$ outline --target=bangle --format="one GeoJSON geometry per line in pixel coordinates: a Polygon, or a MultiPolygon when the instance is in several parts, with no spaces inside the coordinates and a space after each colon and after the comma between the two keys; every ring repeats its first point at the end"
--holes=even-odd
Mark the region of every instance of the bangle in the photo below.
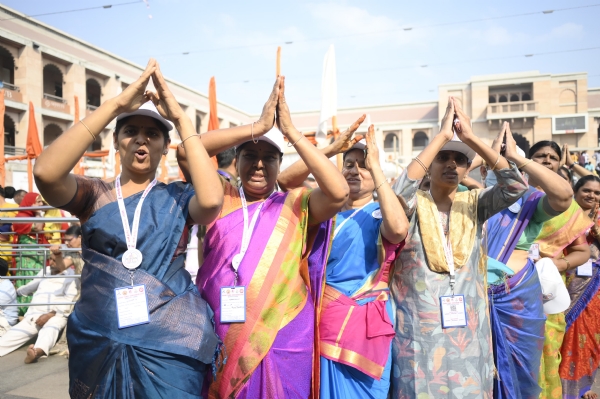
{"type": "Polygon", "coordinates": [[[301,136],[297,141],[292,144],[290,144],[289,141],[287,145],[288,147],[292,147],[295,146],[303,137],[304,139],[304,135],[302,133],[301,136]]]}
{"type": "Polygon", "coordinates": [[[567,265],[567,269],[571,269],[571,265],[569,261],[565,256],[563,253],[562,259],[566,262],[567,265]]]}
{"type": "Polygon", "coordinates": [[[255,122],[252,122],[251,127],[251,138],[254,144],[258,143],[258,140],[257,139],[255,140],[253,132],[253,126],[255,122]]]}
{"type": "Polygon", "coordinates": [[[91,131],[89,127],[82,121],[84,120],[80,120],[80,122],[87,130],[92,137],[94,141],[96,140],[96,136],[94,136],[94,135],[91,131]]]}
{"type": "Polygon", "coordinates": [[[496,168],[498,163],[499,163],[499,161],[501,156],[499,153],[498,157],[493,166],[491,169],[493,171],[495,171],[496,168]]]}
{"type": "Polygon", "coordinates": [[[386,184],[386,180],[385,180],[377,186],[374,191],[377,191],[385,182],[386,184]]]}
{"type": "Polygon", "coordinates": [[[524,168],[525,167],[532,162],[534,161],[532,160],[528,160],[520,166],[518,166],[519,171],[520,170],[523,170],[524,168]]]}
{"type": "Polygon", "coordinates": [[[195,134],[188,136],[188,137],[181,141],[180,145],[183,149],[183,145],[185,141],[192,137],[198,136],[199,138],[200,136],[200,134],[195,134]]]}
{"type": "Polygon", "coordinates": [[[427,175],[428,173],[428,169],[421,160],[417,157],[413,158],[413,160],[419,163],[424,170],[427,175]]]}

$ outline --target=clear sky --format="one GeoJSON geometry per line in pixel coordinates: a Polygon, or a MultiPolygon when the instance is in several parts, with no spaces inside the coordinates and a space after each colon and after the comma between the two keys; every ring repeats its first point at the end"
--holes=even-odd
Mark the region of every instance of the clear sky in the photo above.
{"type": "MultiPolygon", "coordinates": [[[[276,48],[282,45],[282,74],[286,75],[287,101],[293,111],[319,109],[323,58],[330,44],[336,47],[339,107],[437,100],[437,84],[466,82],[471,76],[535,70],[546,73],[589,72],[589,87],[600,87],[600,6],[561,11],[545,14],[540,11],[599,4],[600,0],[541,1],[507,0],[500,2],[486,2],[479,0],[449,1],[333,1],[329,2],[287,1],[257,1],[149,0],[149,9],[144,2],[118,7],[35,17],[39,20],[144,66],[149,56],[157,58],[167,76],[206,93],[210,76],[216,76],[218,99],[248,112],[259,113],[274,81],[276,48]],[[564,51],[597,47],[591,51],[564,51]],[[527,13],[533,14],[502,18],[498,17],[527,13]]],[[[4,4],[29,15],[127,2],[133,0],[2,0],[4,4]]]]}

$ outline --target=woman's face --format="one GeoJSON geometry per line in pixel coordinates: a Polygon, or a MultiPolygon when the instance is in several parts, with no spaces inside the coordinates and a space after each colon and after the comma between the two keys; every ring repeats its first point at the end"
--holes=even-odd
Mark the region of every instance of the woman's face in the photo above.
{"type": "Polygon", "coordinates": [[[342,174],[346,180],[349,187],[349,195],[351,199],[358,199],[368,193],[371,194],[374,190],[374,182],[370,173],[365,166],[365,160],[364,151],[359,149],[355,149],[348,152],[345,157],[342,170],[342,174]]]}
{"type": "Polygon", "coordinates": [[[540,164],[555,172],[557,172],[559,168],[560,164],[560,157],[550,146],[546,146],[541,148],[532,155],[531,159],[535,162],[540,164]]]}
{"type": "Polygon", "coordinates": [[[256,143],[246,143],[239,152],[237,159],[237,170],[245,193],[257,198],[263,198],[268,195],[274,190],[279,171],[281,160],[281,155],[277,148],[263,140],[256,143]]]}
{"type": "Polygon", "coordinates": [[[462,153],[454,151],[440,151],[434,159],[429,169],[432,186],[451,188],[457,187],[460,181],[462,181],[467,173],[468,167],[468,158],[462,153]]]}
{"type": "Polygon", "coordinates": [[[38,196],[36,199],[34,206],[43,206],[45,205],[43,200],[41,196],[38,196]]]}
{"type": "Polygon", "coordinates": [[[575,200],[580,206],[584,210],[591,210],[596,203],[600,202],[600,183],[593,181],[589,181],[582,186],[575,194],[575,200]]]}
{"type": "Polygon", "coordinates": [[[156,171],[161,160],[163,154],[169,144],[170,140],[165,141],[164,135],[157,126],[157,122],[154,118],[136,115],[129,118],[116,135],[114,144],[120,155],[121,161],[121,165],[136,174],[148,174],[156,171]]]}

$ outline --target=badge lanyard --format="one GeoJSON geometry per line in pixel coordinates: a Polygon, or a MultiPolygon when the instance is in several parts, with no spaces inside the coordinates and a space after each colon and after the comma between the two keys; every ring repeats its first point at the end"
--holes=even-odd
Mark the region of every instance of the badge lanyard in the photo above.
{"type": "MultiPolygon", "coordinates": [[[[455,275],[455,268],[452,248],[450,238],[450,213],[448,216],[448,235],[447,240],[442,227],[441,219],[438,225],[442,239],[443,244],[444,248],[444,252],[448,266],[449,270],[450,278],[450,286],[453,298],[454,297],[455,275]]],[[[429,192],[429,193],[433,200],[430,190],[429,192]]]]}
{"type": "Polygon", "coordinates": [[[371,201],[359,208],[354,211],[351,215],[335,228],[333,236],[333,238],[335,238],[339,232],[346,222],[347,222],[355,216],[358,212],[362,210],[367,206],[374,202],[372,199],[371,201]]]}
{"type": "Polygon", "coordinates": [[[235,275],[234,286],[237,286],[238,274],[238,269],[246,254],[259,215],[266,201],[263,201],[258,207],[253,216],[252,220],[248,224],[248,208],[243,188],[239,187],[239,191],[242,203],[244,227],[243,228],[243,234],[240,252],[233,257],[232,262],[232,267],[235,275]]]}
{"type": "Polygon", "coordinates": [[[130,231],[129,223],[121,188],[120,177],[120,173],[115,180],[115,187],[119,209],[127,245],[128,249],[123,255],[122,260],[123,266],[130,270],[131,284],[133,287],[133,275],[136,268],[139,267],[142,262],[143,257],[141,252],[136,248],[137,244],[137,240],[141,211],[143,203],[147,195],[156,184],[157,180],[155,179],[146,187],[136,207],[132,227],[130,231]]]}

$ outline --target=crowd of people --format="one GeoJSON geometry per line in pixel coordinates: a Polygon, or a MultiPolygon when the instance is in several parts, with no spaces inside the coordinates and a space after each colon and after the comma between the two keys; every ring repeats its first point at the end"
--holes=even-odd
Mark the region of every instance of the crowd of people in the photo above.
{"type": "MultiPolygon", "coordinates": [[[[383,174],[373,124],[363,136],[356,135],[365,115],[320,150],[294,127],[285,96],[285,77],[279,76],[257,122],[199,135],[166,84],[157,62],[151,59],[140,78],[60,136],[39,157],[33,171],[40,194],[26,194],[21,205],[48,204],[77,216],[82,226],[66,232],[68,246],[82,248],[81,256],[66,257],[54,246],[47,274],[65,274],[64,278],[34,280],[17,288],[15,293],[36,303],[43,297],[77,302],[71,307],[31,306],[19,323],[15,311],[0,310],[0,356],[37,335],[37,342],[28,348],[26,363],[48,354],[65,324],[69,349],[70,394],[72,398],[457,398],[598,398],[592,389],[600,358],[600,230],[598,219],[600,180],[589,159],[551,141],[536,142],[527,153],[518,147],[507,122],[490,147],[475,135],[459,100],[450,97],[439,132],[398,177],[389,182],[383,174]],[[70,173],[92,141],[116,118],[113,144],[121,159],[120,175],[108,181],[70,173]],[[176,157],[186,180],[166,184],[155,181],[160,160],[168,150],[173,127],[181,138],[176,157]],[[282,172],[280,168],[285,146],[293,146],[301,158],[282,172]],[[342,157],[341,171],[327,158],[342,157]],[[479,167],[481,182],[468,174],[479,167]],[[68,276],[81,273],[81,282],[68,276]],[[146,90],[151,80],[155,91],[146,90]]],[[[29,243],[45,225],[12,226],[17,242],[29,243]]],[[[24,256],[30,269],[36,260],[24,256]]],[[[1,296],[7,280],[0,280],[1,296]]],[[[46,239],[63,239],[48,233],[46,239]]]]}

